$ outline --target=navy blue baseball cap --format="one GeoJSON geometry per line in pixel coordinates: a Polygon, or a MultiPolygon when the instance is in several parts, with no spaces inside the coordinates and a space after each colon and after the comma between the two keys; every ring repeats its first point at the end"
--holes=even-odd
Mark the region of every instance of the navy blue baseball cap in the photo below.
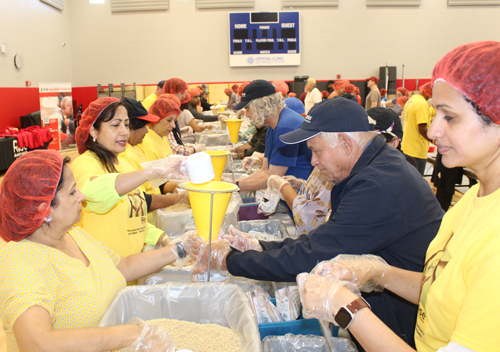
{"type": "Polygon", "coordinates": [[[368,119],[368,115],[364,108],[359,104],[347,99],[341,97],[334,99],[328,99],[315,105],[309,112],[300,128],[294,131],[281,135],[280,140],[287,144],[296,144],[307,140],[324,132],[365,132],[370,130],[368,119]]]}
{"type": "Polygon", "coordinates": [[[158,122],[160,118],[158,116],[150,114],[148,112],[141,103],[133,99],[127,97],[123,97],[122,101],[129,106],[128,107],[127,111],[129,115],[129,119],[139,119],[144,120],[150,122],[158,122]]]}
{"type": "Polygon", "coordinates": [[[260,98],[271,95],[276,94],[276,89],[274,85],[270,82],[265,80],[255,80],[246,86],[241,95],[241,101],[233,107],[233,110],[239,110],[244,108],[254,100],[260,98]]]}

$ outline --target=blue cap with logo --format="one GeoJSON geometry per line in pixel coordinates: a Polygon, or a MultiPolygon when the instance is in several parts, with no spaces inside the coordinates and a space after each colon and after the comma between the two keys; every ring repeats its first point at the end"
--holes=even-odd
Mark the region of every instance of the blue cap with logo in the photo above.
{"type": "Polygon", "coordinates": [[[239,110],[244,108],[255,99],[261,98],[269,95],[276,94],[276,89],[274,85],[268,81],[264,80],[255,80],[246,86],[241,95],[241,101],[233,107],[233,110],[239,110]]]}
{"type": "Polygon", "coordinates": [[[370,130],[368,119],[368,115],[364,108],[359,104],[344,98],[337,98],[335,99],[328,99],[315,105],[309,112],[300,128],[294,131],[281,135],[280,140],[287,144],[296,144],[307,140],[324,132],[365,132],[370,130]]]}

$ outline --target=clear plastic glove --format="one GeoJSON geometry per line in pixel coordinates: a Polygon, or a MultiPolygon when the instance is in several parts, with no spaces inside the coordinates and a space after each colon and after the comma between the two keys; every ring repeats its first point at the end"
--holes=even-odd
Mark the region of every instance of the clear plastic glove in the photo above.
{"type": "Polygon", "coordinates": [[[223,115],[218,115],[218,120],[221,121],[225,121],[229,119],[229,116],[223,115]]]}
{"type": "MultiPolygon", "coordinates": [[[[211,264],[211,272],[215,272],[220,273],[227,272],[226,259],[227,254],[231,251],[229,240],[219,239],[215,241],[212,241],[210,258],[211,264]]],[[[195,261],[195,265],[193,268],[193,274],[200,274],[205,273],[208,269],[208,258],[209,242],[194,241],[192,250],[190,255],[195,261]]]]}
{"type": "Polygon", "coordinates": [[[180,128],[181,135],[190,135],[194,133],[194,132],[191,126],[186,126],[182,128],[180,128]]]}
{"type": "Polygon", "coordinates": [[[195,144],[194,143],[193,148],[196,154],[197,153],[203,151],[204,151],[204,146],[197,144],[195,144]]]}
{"type": "Polygon", "coordinates": [[[250,156],[252,157],[248,157],[244,158],[241,164],[241,168],[246,172],[248,172],[253,169],[262,167],[263,162],[258,157],[250,156]]]}
{"type": "Polygon", "coordinates": [[[334,317],[338,310],[335,308],[335,295],[341,288],[345,287],[358,296],[361,296],[353,283],[334,279],[330,279],[312,274],[302,273],[297,276],[297,280],[303,312],[303,317],[307,319],[310,318],[331,322],[338,326],[335,321],[334,317]]]}
{"type": "Polygon", "coordinates": [[[132,318],[126,324],[132,324],[139,325],[141,329],[140,336],[130,345],[120,350],[123,352],[132,352],[136,351],[153,352],[175,352],[176,344],[164,329],[158,325],[153,324],[149,325],[143,320],[139,318],[132,318]]]}
{"type": "Polygon", "coordinates": [[[348,281],[354,283],[361,292],[369,292],[373,291],[382,292],[387,283],[389,275],[391,269],[385,260],[380,257],[372,255],[339,255],[333,259],[319,263],[310,273],[325,277],[348,281]]]}
{"type": "Polygon", "coordinates": [[[272,175],[268,178],[267,183],[269,193],[270,192],[277,193],[281,194],[281,190],[284,185],[291,185],[288,181],[281,177],[277,175],[272,175]]]}
{"type": "Polygon", "coordinates": [[[300,179],[292,175],[287,175],[282,177],[290,184],[290,185],[293,189],[297,191],[298,190],[306,183],[306,180],[300,179]]]}
{"type": "Polygon", "coordinates": [[[193,252],[194,244],[195,242],[199,242],[203,243],[204,239],[198,236],[196,230],[192,230],[187,232],[179,238],[179,242],[182,244],[183,248],[187,255],[190,255],[194,260],[195,258],[191,255],[193,252]]]}
{"type": "Polygon", "coordinates": [[[264,158],[264,155],[266,154],[258,152],[253,152],[252,156],[259,158],[261,160],[265,159],[264,158]]]}
{"type": "Polygon", "coordinates": [[[238,249],[241,253],[249,250],[253,250],[261,252],[263,250],[258,240],[251,235],[247,233],[235,229],[233,225],[230,225],[228,231],[229,229],[229,235],[223,235],[222,238],[229,241],[232,247],[238,249]]]}
{"type": "Polygon", "coordinates": [[[186,180],[189,178],[186,162],[186,156],[172,154],[166,158],[144,163],[140,164],[145,168],[147,174],[148,180],[161,179],[165,181],[186,180]]]}

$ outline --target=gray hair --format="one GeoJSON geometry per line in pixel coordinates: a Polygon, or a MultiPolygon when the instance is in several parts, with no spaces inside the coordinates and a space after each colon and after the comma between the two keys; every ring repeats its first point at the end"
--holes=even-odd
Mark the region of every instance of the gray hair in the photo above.
{"type": "MultiPolygon", "coordinates": [[[[365,148],[371,140],[372,140],[376,137],[378,133],[374,131],[367,131],[365,132],[345,132],[349,137],[354,144],[361,148],[365,148]]],[[[337,147],[338,143],[338,136],[340,132],[322,132],[323,139],[328,143],[331,148],[337,147]]]]}
{"type": "Polygon", "coordinates": [[[253,100],[246,108],[250,111],[253,116],[253,121],[256,126],[263,126],[265,121],[265,117],[271,116],[277,114],[278,111],[284,107],[284,102],[283,95],[279,92],[274,94],[253,100]]]}

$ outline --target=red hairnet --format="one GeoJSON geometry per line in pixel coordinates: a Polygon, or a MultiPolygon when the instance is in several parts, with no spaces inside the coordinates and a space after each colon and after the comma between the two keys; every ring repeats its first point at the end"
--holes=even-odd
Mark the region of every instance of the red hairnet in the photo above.
{"type": "Polygon", "coordinates": [[[354,93],[356,89],[356,87],[352,84],[346,84],[344,88],[345,93],[354,93]]]}
{"type": "Polygon", "coordinates": [[[420,92],[425,93],[428,97],[432,97],[432,87],[430,82],[428,82],[418,88],[420,92]]]}
{"type": "Polygon", "coordinates": [[[355,91],[357,95],[360,95],[360,91],[359,87],[355,86],[355,91]]]}
{"type": "Polygon", "coordinates": [[[54,199],[63,167],[63,158],[59,153],[53,150],[34,150],[19,157],[9,168],[0,186],[0,236],[6,241],[19,241],[31,235],[43,224],[44,220],[50,212],[50,203],[54,199]],[[43,202],[47,204],[45,208],[39,209],[43,202]]]}
{"type": "Polygon", "coordinates": [[[328,98],[330,94],[329,92],[325,90],[326,91],[322,91],[322,97],[324,98],[328,98]]]}
{"type": "Polygon", "coordinates": [[[199,89],[197,88],[191,88],[187,90],[187,93],[189,93],[191,97],[191,98],[197,95],[199,96],[201,93],[199,89]]]}
{"type": "Polygon", "coordinates": [[[340,89],[344,87],[346,83],[343,81],[338,81],[333,84],[333,89],[340,89]]]}
{"type": "Polygon", "coordinates": [[[244,88],[247,88],[245,87],[249,85],[248,84],[252,83],[250,82],[245,82],[239,86],[237,94],[241,96],[242,92],[243,92],[244,88]]]}
{"type": "Polygon", "coordinates": [[[383,88],[381,89],[380,90],[380,94],[383,96],[387,94],[387,90],[383,88]]]}
{"type": "Polygon", "coordinates": [[[292,92],[291,91],[288,95],[288,97],[295,97],[298,95],[296,93],[292,92]]]}
{"type": "Polygon", "coordinates": [[[272,84],[276,86],[276,92],[280,92],[285,96],[286,96],[289,90],[289,86],[288,85],[285,81],[281,80],[277,80],[279,81],[273,81],[272,84]]]}
{"type": "Polygon", "coordinates": [[[398,91],[402,94],[402,95],[407,97],[409,96],[409,92],[406,88],[402,87],[400,87],[395,90],[398,91]]]}
{"type": "Polygon", "coordinates": [[[500,86],[500,42],[494,41],[481,41],[466,44],[457,47],[444,56],[433,69],[432,80],[432,85],[438,80],[442,80],[446,82],[478,105],[482,113],[491,118],[495,123],[500,124],[500,101],[497,93],[500,86]]]}
{"type": "Polygon", "coordinates": [[[95,100],[91,103],[83,113],[81,119],[77,128],[75,132],[75,138],[78,149],[79,154],[83,154],[87,149],[85,144],[89,136],[91,128],[103,110],[109,105],[116,102],[120,102],[120,100],[116,98],[112,97],[106,97],[95,100]]]}
{"type": "Polygon", "coordinates": [[[239,87],[238,84],[233,84],[231,87],[231,88],[233,91],[237,91],[239,87]]]}
{"type": "Polygon", "coordinates": [[[405,96],[397,98],[397,104],[401,104],[405,105],[406,103],[409,99],[408,97],[405,96]]]}
{"type": "Polygon", "coordinates": [[[176,94],[180,92],[184,91],[188,89],[188,87],[187,83],[183,80],[179,78],[173,78],[166,80],[164,85],[163,88],[163,92],[165,93],[176,94]]]}
{"type": "Polygon", "coordinates": [[[186,92],[184,97],[181,101],[181,104],[185,104],[189,102],[191,99],[191,94],[187,92],[186,92]]]}
{"type": "Polygon", "coordinates": [[[180,109],[181,103],[180,99],[176,96],[172,94],[166,93],[162,94],[157,98],[162,98],[167,99],[173,101],[180,109]]]}
{"type": "Polygon", "coordinates": [[[229,96],[234,92],[229,88],[226,88],[224,91],[225,94],[229,96]]]}
{"type": "MultiPolygon", "coordinates": [[[[149,113],[158,116],[160,119],[160,121],[168,116],[174,114],[179,117],[180,112],[179,108],[175,102],[171,100],[159,97],[152,105],[149,110],[149,113]]],[[[151,123],[152,126],[159,122],[151,123]]]]}
{"type": "Polygon", "coordinates": [[[379,81],[379,80],[380,79],[374,76],[370,76],[370,77],[366,79],[366,81],[373,80],[377,85],[379,81]]]}

